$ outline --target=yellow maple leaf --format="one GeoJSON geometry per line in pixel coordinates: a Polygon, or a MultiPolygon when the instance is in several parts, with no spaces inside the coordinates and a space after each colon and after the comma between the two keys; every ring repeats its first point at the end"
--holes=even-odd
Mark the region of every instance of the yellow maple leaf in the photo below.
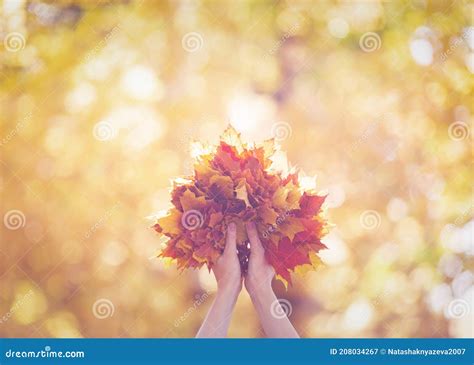
{"type": "Polygon", "coordinates": [[[287,200],[288,192],[288,188],[284,186],[280,186],[275,192],[272,199],[273,203],[273,207],[274,206],[281,209],[285,209],[287,205],[286,198],[287,200]]]}
{"type": "Polygon", "coordinates": [[[234,191],[232,179],[228,176],[222,175],[214,175],[209,180],[211,185],[215,184],[218,188],[218,195],[222,194],[224,197],[229,198],[233,198],[234,191]]]}
{"type": "Polygon", "coordinates": [[[279,280],[280,281],[284,284],[286,291],[288,288],[288,281],[280,275],[276,274],[278,275],[275,275],[275,279],[279,280]]]}
{"type": "Polygon", "coordinates": [[[248,199],[248,194],[246,186],[245,180],[241,180],[238,184],[235,190],[236,194],[236,198],[244,201],[246,205],[246,207],[251,207],[251,205],[248,199]]]}
{"type": "Polygon", "coordinates": [[[182,213],[176,209],[170,209],[169,214],[163,217],[158,219],[157,223],[161,228],[164,233],[177,234],[181,233],[181,223],[182,213]]]}
{"type": "Polygon", "coordinates": [[[305,228],[299,219],[291,217],[287,217],[278,228],[284,235],[289,237],[290,241],[292,241],[293,240],[296,233],[301,232],[305,230],[305,228]]]}
{"type": "Polygon", "coordinates": [[[302,195],[297,186],[291,181],[285,186],[288,190],[288,192],[286,197],[286,201],[287,207],[284,209],[288,210],[291,210],[299,208],[299,201],[302,195]]]}
{"type": "Polygon", "coordinates": [[[238,153],[242,153],[245,147],[241,139],[241,134],[238,132],[236,130],[233,126],[229,124],[229,125],[223,133],[222,137],[221,135],[221,140],[229,145],[234,146],[238,152],[238,153]]]}
{"type": "Polygon", "coordinates": [[[194,168],[197,176],[202,179],[208,180],[213,176],[214,176],[218,175],[218,171],[212,168],[209,164],[210,163],[206,163],[202,162],[204,163],[198,163],[194,165],[194,168]]]}
{"type": "Polygon", "coordinates": [[[279,215],[278,214],[275,210],[265,205],[263,205],[258,208],[258,216],[262,219],[264,223],[270,225],[274,225],[279,215]]]}
{"type": "Polygon", "coordinates": [[[192,191],[188,190],[186,190],[180,199],[180,202],[185,212],[191,210],[196,210],[201,211],[208,205],[204,196],[197,197],[192,191]]]}
{"type": "Polygon", "coordinates": [[[323,264],[321,260],[314,252],[310,252],[309,255],[309,259],[310,257],[311,264],[306,264],[295,267],[294,271],[297,275],[301,276],[305,276],[308,272],[313,271],[321,267],[323,264]]]}

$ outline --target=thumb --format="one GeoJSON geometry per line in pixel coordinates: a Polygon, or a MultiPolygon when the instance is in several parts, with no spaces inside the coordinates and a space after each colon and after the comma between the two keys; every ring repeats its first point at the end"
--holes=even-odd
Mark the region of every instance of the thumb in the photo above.
{"type": "Polygon", "coordinates": [[[226,243],[224,251],[224,255],[228,256],[229,255],[236,255],[236,249],[237,251],[236,244],[236,227],[235,223],[231,222],[228,226],[226,236],[226,243]]]}
{"type": "Polygon", "coordinates": [[[264,249],[258,234],[255,224],[252,222],[248,222],[246,225],[248,237],[251,245],[251,254],[262,255],[264,254],[264,249]]]}

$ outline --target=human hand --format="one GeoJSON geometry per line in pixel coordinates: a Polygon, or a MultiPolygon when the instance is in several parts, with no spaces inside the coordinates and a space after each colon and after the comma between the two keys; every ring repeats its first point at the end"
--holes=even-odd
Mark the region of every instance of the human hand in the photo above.
{"type": "Polygon", "coordinates": [[[221,256],[213,267],[212,270],[214,273],[217,283],[218,291],[223,291],[229,294],[233,294],[237,295],[241,290],[242,286],[242,280],[240,264],[237,254],[236,239],[236,227],[235,223],[229,223],[226,236],[226,243],[223,254],[221,256]]]}
{"type": "Polygon", "coordinates": [[[298,338],[299,336],[287,316],[276,316],[272,308],[279,307],[278,311],[283,313],[279,300],[274,293],[271,285],[275,272],[274,268],[268,263],[265,257],[265,251],[260,239],[254,223],[248,223],[246,227],[251,247],[247,274],[245,278],[245,286],[249,294],[260,319],[261,324],[268,337],[285,338],[298,338]]]}
{"type": "Polygon", "coordinates": [[[265,257],[265,251],[260,239],[255,225],[252,221],[246,224],[247,233],[250,243],[250,254],[247,274],[245,278],[245,286],[251,297],[257,295],[259,292],[264,291],[271,290],[271,285],[275,272],[274,268],[268,263],[265,257]]]}
{"type": "Polygon", "coordinates": [[[212,269],[216,279],[218,289],[213,303],[207,315],[196,336],[199,338],[222,337],[226,336],[235,304],[242,287],[242,281],[240,263],[237,255],[236,240],[236,224],[230,223],[227,230],[226,239],[226,245],[222,254],[212,269]]]}
{"type": "MultiPolygon", "coordinates": [[[[282,338],[299,337],[296,331],[287,317],[277,317],[273,314],[271,309],[278,300],[272,290],[271,283],[275,272],[272,266],[265,259],[265,252],[254,224],[250,222],[247,226],[248,236],[251,244],[248,270],[245,280],[245,284],[260,319],[262,326],[269,337],[278,337],[282,338]]],[[[238,259],[236,245],[236,226],[232,222],[228,228],[224,252],[212,269],[217,280],[218,288],[216,297],[196,337],[225,337],[227,332],[234,307],[242,286],[240,263],[238,259]]]]}

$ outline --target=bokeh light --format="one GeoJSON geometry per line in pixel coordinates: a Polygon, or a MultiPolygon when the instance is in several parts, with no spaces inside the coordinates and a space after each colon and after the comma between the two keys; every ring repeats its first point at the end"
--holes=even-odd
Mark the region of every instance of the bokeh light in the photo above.
{"type": "MultiPolygon", "coordinates": [[[[277,161],[283,169],[301,169],[304,185],[327,191],[333,229],[325,241],[329,249],[321,253],[326,266],[297,280],[288,291],[276,284],[277,295],[292,303],[292,322],[303,337],[473,337],[474,317],[473,233],[474,229],[472,152],[474,43],[472,20],[473,4],[457,1],[339,2],[277,1],[69,1],[3,0],[0,11],[0,336],[12,337],[194,337],[217,290],[212,275],[206,271],[178,273],[175,267],[154,257],[163,242],[149,227],[148,217],[170,206],[170,179],[191,174],[191,157],[203,147],[192,142],[214,143],[230,121],[249,142],[275,137],[283,150],[277,161]]],[[[230,337],[264,336],[248,295],[241,294],[231,325],[230,337]]]]}

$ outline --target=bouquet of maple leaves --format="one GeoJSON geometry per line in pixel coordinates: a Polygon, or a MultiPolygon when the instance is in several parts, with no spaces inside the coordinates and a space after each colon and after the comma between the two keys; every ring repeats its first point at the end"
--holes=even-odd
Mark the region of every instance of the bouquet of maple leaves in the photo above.
{"type": "Polygon", "coordinates": [[[174,259],[180,269],[191,268],[199,268],[206,264],[210,270],[224,250],[227,225],[233,221],[237,227],[237,246],[242,272],[246,272],[250,251],[244,224],[249,221],[255,222],[264,248],[267,261],[274,267],[277,278],[284,282],[285,286],[291,283],[291,272],[304,272],[315,268],[321,263],[316,253],[327,247],[320,241],[327,232],[328,223],[323,216],[322,205],[326,196],[317,195],[314,191],[304,191],[300,186],[297,172],[291,172],[285,175],[280,171],[274,171],[272,158],[277,150],[274,140],[268,140],[259,145],[248,145],[242,142],[235,129],[229,126],[222,136],[217,147],[201,147],[202,152],[196,159],[194,166],[194,176],[175,180],[171,195],[172,208],[155,222],[153,229],[169,238],[158,257],[174,259]]]}

